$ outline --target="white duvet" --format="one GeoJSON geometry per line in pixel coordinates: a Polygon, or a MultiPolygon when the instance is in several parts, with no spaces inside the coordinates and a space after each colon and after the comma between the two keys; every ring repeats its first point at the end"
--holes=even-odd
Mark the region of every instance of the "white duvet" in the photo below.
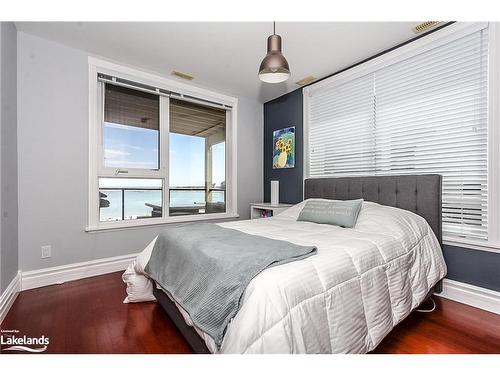
{"type": "MultiPolygon", "coordinates": [[[[365,353],[374,349],[392,329],[423,301],[431,287],[447,274],[439,243],[427,222],[419,216],[408,211],[364,201],[355,229],[346,229],[335,226],[296,221],[305,201],[272,218],[230,222],[218,225],[248,233],[291,242],[296,244],[317,246],[319,253],[306,259],[267,269],[253,279],[243,295],[241,309],[229,325],[219,352],[224,353],[365,353]]],[[[126,302],[151,301],[153,284],[143,273],[154,244],[154,239],[124,274],[128,295],[126,302]]],[[[211,351],[216,352],[213,340],[206,334],[196,329],[211,351]]],[[[181,310],[187,323],[193,325],[188,314],[181,310]]]]}

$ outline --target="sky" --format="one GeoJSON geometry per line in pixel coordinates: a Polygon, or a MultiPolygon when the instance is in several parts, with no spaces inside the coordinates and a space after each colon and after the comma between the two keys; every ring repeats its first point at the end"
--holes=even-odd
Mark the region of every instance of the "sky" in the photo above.
{"type": "MultiPolygon", "coordinates": [[[[104,122],[104,142],[105,166],[115,168],[137,168],[154,169],[158,168],[159,131],[157,130],[104,122]]],[[[169,178],[171,187],[194,186],[204,186],[205,182],[205,138],[172,133],[170,133],[170,161],[169,178]]],[[[212,147],[213,173],[213,180],[218,187],[225,178],[225,144],[221,143],[212,147]]]]}

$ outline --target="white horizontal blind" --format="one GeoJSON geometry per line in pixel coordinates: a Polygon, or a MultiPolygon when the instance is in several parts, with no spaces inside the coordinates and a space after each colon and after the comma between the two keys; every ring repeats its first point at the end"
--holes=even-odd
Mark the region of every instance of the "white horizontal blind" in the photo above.
{"type": "Polygon", "coordinates": [[[373,174],[378,175],[436,173],[443,175],[443,235],[448,239],[458,241],[462,238],[477,240],[488,240],[487,175],[487,132],[488,30],[484,29],[378,70],[368,75],[314,94],[309,99],[309,169],[311,177],[346,175],[373,174]]]}
{"type": "Polygon", "coordinates": [[[327,174],[336,174],[341,173],[351,175],[362,175],[375,171],[374,111],[375,107],[373,74],[369,74],[339,86],[327,90],[310,101],[310,131],[309,135],[310,153],[310,176],[319,176],[327,174]]]}

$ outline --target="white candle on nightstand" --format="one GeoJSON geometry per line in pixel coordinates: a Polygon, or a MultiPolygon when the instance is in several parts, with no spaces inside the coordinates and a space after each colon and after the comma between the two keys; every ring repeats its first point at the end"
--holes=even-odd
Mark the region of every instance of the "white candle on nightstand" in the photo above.
{"type": "Polygon", "coordinates": [[[274,205],[278,205],[279,203],[279,181],[271,181],[271,204],[274,205]]]}

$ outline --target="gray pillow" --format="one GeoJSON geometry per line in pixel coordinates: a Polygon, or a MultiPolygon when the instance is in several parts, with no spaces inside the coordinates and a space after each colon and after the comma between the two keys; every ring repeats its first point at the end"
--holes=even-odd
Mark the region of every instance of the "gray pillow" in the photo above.
{"type": "Polygon", "coordinates": [[[307,221],[322,224],[326,224],[335,225],[347,228],[351,228],[355,226],[357,219],[363,203],[363,199],[339,201],[340,200],[313,200],[308,200],[297,219],[299,221],[307,221]]]}

